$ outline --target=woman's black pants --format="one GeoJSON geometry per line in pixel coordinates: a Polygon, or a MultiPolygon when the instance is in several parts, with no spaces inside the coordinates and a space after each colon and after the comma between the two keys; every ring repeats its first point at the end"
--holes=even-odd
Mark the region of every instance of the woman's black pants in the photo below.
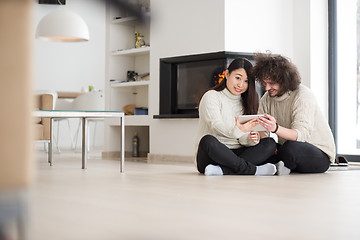
{"type": "Polygon", "coordinates": [[[276,143],[272,138],[263,138],[257,145],[249,147],[243,147],[236,149],[230,149],[219,141],[212,135],[206,135],[200,140],[197,155],[197,168],[200,173],[204,173],[206,166],[210,164],[220,166],[224,175],[254,175],[256,171],[256,166],[262,165],[268,162],[268,159],[275,153],[276,143]]]}

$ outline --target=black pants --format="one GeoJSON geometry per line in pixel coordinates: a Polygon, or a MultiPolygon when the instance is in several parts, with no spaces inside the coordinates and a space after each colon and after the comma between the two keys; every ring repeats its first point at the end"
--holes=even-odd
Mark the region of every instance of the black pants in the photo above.
{"type": "Polygon", "coordinates": [[[286,167],[292,170],[292,172],[307,173],[322,173],[328,170],[330,166],[330,161],[328,155],[315,146],[311,144],[304,142],[292,141],[288,140],[282,145],[277,145],[277,155],[273,156],[270,160],[271,163],[275,163],[281,161],[283,161],[286,167]]]}
{"type": "Polygon", "coordinates": [[[206,135],[200,140],[197,155],[197,168],[200,173],[204,173],[206,166],[210,164],[220,166],[224,175],[254,175],[256,171],[256,166],[261,165],[268,162],[268,159],[275,153],[276,143],[272,138],[265,138],[260,140],[259,144],[249,147],[243,147],[236,149],[230,149],[220,142],[212,135],[206,135]]]}

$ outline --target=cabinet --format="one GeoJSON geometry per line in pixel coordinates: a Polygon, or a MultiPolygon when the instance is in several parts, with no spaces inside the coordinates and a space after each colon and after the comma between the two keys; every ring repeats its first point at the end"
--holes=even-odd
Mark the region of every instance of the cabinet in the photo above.
{"type": "MultiPolygon", "coordinates": [[[[106,94],[106,109],[114,111],[123,111],[125,105],[134,104],[138,107],[148,109],[148,113],[150,112],[149,105],[149,87],[151,83],[151,76],[147,75],[144,79],[139,78],[135,81],[128,81],[128,71],[134,71],[140,75],[145,75],[150,73],[150,24],[144,24],[139,22],[137,18],[128,14],[124,9],[120,9],[109,3],[107,9],[107,54],[106,58],[107,62],[105,96],[106,94]],[[144,36],[145,46],[139,48],[135,48],[135,33],[137,32],[144,36]]],[[[151,118],[147,115],[126,115],[125,122],[127,135],[125,140],[126,152],[131,151],[131,138],[134,132],[137,132],[141,141],[140,148],[140,152],[148,152],[149,147],[148,144],[149,126],[151,118]]],[[[150,0],[128,0],[129,4],[136,8],[145,10],[145,15],[150,16],[150,0]]],[[[113,127],[119,126],[119,122],[115,120],[107,121],[108,126],[113,127]]],[[[114,141],[109,138],[108,142],[114,141]]]]}

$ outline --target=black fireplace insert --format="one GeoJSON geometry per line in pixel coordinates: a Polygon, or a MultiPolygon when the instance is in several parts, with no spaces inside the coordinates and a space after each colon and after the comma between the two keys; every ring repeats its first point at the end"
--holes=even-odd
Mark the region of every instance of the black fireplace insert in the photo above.
{"type": "Polygon", "coordinates": [[[214,86],[222,80],[224,76],[224,72],[229,64],[236,58],[241,57],[247,58],[249,61],[253,62],[254,53],[246,53],[222,51],[211,53],[164,58],[160,58],[160,88],[159,115],[154,115],[154,118],[198,118],[198,104],[203,94],[210,88],[214,86]]]}

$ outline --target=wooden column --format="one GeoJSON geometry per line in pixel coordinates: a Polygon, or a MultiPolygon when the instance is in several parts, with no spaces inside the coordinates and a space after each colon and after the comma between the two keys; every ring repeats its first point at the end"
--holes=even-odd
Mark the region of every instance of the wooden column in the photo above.
{"type": "Polygon", "coordinates": [[[33,1],[27,0],[1,0],[0,5],[0,99],[0,192],[3,190],[22,189],[27,187],[31,184],[33,155],[32,150],[32,123],[31,112],[32,106],[31,51],[32,41],[34,41],[34,34],[31,27],[32,18],[31,13],[33,1]]]}

